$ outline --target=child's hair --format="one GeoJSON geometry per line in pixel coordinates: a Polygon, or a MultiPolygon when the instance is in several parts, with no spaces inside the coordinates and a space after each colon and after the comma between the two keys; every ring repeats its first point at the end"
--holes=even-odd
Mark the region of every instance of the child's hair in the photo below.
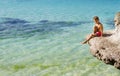
{"type": "Polygon", "coordinates": [[[99,17],[98,16],[94,16],[93,19],[95,20],[99,20],[99,17]]]}

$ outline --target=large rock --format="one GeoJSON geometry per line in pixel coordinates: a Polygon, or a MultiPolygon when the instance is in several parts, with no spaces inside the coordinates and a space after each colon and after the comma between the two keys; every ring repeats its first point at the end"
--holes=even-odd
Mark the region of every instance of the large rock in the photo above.
{"type": "Polygon", "coordinates": [[[111,30],[105,31],[103,37],[95,37],[90,40],[88,44],[90,45],[90,50],[91,54],[101,60],[107,64],[109,64],[113,65],[117,68],[120,69],[120,13],[119,11],[116,15],[114,21],[115,19],[115,30],[111,30]]]}

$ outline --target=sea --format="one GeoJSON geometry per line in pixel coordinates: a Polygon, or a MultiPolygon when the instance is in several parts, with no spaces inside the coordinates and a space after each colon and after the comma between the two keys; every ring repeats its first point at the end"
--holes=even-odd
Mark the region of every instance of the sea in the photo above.
{"type": "Polygon", "coordinates": [[[94,57],[92,55],[90,52],[89,45],[85,44],[86,45],[82,45],[81,42],[85,39],[88,34],[92,33],[94,24],[93,21],[93,17],[97,15],[100,19],[101,24],[102,23],[104,27],[104,31],[114,29],[114,17],[117,12],[120,12],[120,0],[0,0],[0,76],[120,76],[120,70],[117,69],[110,65],[107,65],[101,61],[94,57]]]}

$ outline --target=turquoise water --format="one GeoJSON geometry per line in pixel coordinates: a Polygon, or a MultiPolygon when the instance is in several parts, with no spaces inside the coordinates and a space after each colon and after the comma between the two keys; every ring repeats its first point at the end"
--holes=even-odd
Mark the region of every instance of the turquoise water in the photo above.
{"type": "Polygon", "coordinates": [[[120,75],[120,71],[114,68],[113,66],[107,65],[100,61],[95,58],[90,54],[88,45],[81,45],[80,42],[83,41],[86,35],[92,32],[91,28],[93,27],[92,17],[96,15],[100,17],[100,19],[104,26],[105,30],[112,29],[114,29],[113,19],[116,12],[120,11],[119,3],[120,5],[120,1],[114,0],[113,1],[107,0],[52,0],[0,0],[0,55],[0,76],[102,76],[100,75],[107,76],[118,76],[120,75]]]}

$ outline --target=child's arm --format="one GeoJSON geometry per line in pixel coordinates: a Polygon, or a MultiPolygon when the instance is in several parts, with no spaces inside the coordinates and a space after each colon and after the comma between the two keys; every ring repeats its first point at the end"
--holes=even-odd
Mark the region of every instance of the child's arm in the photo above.
{"type": "Polygon", "coordinates": [[[96,32],[96,26],[94,26],[93,30],[93,34],[97,33],[96,32]]]}

